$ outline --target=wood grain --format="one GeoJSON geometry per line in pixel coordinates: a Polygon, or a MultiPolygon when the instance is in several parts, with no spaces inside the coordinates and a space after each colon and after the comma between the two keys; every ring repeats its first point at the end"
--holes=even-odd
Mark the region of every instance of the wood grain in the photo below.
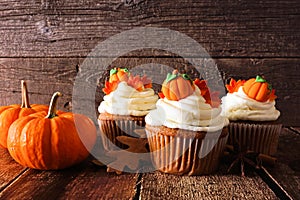
{"type": "Polygon", "coordinates": [[[276,165],[272,168],[267,168],[272,175],[285,190],[295,199],[300,199],[299,189],[300,191],[300,153],[299,155],[300,149],[300,136],[289,129],[285,128],[280,136],[277,157],[278,161],[276,165]]]}
{"type": "MultiPolygon", "coordinates": [[[[131,29],[144,26],[166,28],[182,33],[194,39],[200,44],[214,57],[299,57],[299,47],[300,35],[299,14],[300,6],[297,0],[278,1],[274,0],[261,1],[257,0],[251,1],[240,1],[228,0],[224,1],[184,0],[175,3],[171,0],[160,1],[155,0],[130,1],[137,3],[123,3],[129,1],[113,0],[107,1],[81,0],[57,1],[47,0],[39,1],[31,0],[24,3],[13,0],[6,0],[0,4],[0,35],[0,42],[3,46],[0,50],[0,57],[84,57],[98,44],[115,35],[131,29]]],[[[130,44],[130,39],[118,43],[119,47],[130,44]]],[[[155,33],[153,39],[163,36],[155,33]]]]}
{"type": "Polygon", "coordinates": [[[0,199],[22,199],[26,196],[26,199],[85,199],[131,199],[135,194],[135,190],[137,175],[131,174],[116,175],[107,173],[105,168],[96,167],[90,163],[86,162],[68,169],[55,171],[46,171],[30,170],[23,174],[12,184],[5,188],[0,194],[0,199]]]}
{"type": "Polygon", "coordinates": [[[26,171],[26,167],[24,167],[15,162],[9,154],[7,150],[3,148],[0,148],[0,192],[16,178],[14,177],[16,177],[22,174],[26,171]]]}
{"type": "Polygon", "coordinates": [[[222,197],[222,199],[277,199],[276,195],[268,187],[257,175],[253,174],[251,176],[243,177],[236,175],[231,175],[217,174],[206,176],[195,176],[191,177],[170,175],[157,172],[150,174],[145,174],[142,179],[141,199],[164,199],[168,196],[168,199],[217,199],[218,197],[222,197]]]}
{"type": "Polygon", "coordinates": [[[300,134],[300,127],[290,127],[291,130],[298,134],[300,134]]]}

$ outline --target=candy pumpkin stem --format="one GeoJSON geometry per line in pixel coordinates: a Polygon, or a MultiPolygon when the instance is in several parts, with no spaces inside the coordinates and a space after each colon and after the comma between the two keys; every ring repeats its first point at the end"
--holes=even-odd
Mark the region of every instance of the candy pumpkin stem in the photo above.
{"type": "Polygon", "coordinates": [[[112,75],[117,73],[118,69],[117,71],[117,68],[114,68],[110,70],[110,76],[112,76],[112,75]]]}
{"type": "Polygon", "coordinates": [[[63,95],[59,92],[55,92],[52,97],[50,103],[48,113],[46,117],[44,118],[48,118],[50,119],[55,117],[58,115],[56,114],[57,108],[56,110],[58,99],[59,97],[63,95]]]}
{"type": "Polygon", "coordinates": [[[179,74],[178,70],[174,69],[176,70],[173,70],[172,74],[170,73],[167,74],[166,82],[169,82],[174,79],[178,77],[178,72],[179,74]]]}
{"type": "Polygon", "coordinates": [[[263,78],[264,77],[259,76],[256,76],[256,78],[255,82],[261,82],[262,83],[267,81],[263,78]]]}
{"type": "Polygon", "coordinates": [[[177,75],[179,73],[177,69],[176,69],[174,70],[173,70],[172,74],[175,75],[177,75]]]}
{"type": "Polygon", "coordinates": [[[23,80],[21,80],[21,93],[22,97],[21,108],[31,108],[29,103],[29,99],[28,94],[26,82],[23,80]]]}

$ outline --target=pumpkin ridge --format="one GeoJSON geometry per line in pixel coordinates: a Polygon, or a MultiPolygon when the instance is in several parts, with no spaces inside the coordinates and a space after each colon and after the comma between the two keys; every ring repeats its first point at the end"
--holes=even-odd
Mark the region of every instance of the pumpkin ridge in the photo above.
{"type": "MultiPolygon", "coordinates": [[[[33,137],[30,135],[34,134],[34,133],[38,127],[39,126],[31,126],[36,118],[20,118],[25,120],[24,121],[24,122],[28,122],[23,127],[21,131],[21,139],[20,143],[24,145],[22,145],[20,146],[20,150],[21,156],[28,167],[35,168],[35,166],[33,162],[30,161],[32,160],[37,161],[38,159],[35,152],[38,152],[39,150],[40,149],[36,148],[33,149],[31,145],[35,145],[35,141],[32,139],[37,139],[37,137],[33,137]],[[24,140],[23,142],[22,138],[26,138],[25,142],[24,140]],[[33,127],[35,128],[30,128],[33,127]],[[30,158],[32,159],[27,159],[30,158]]],[[[19,120],[17,123],[18,124],[19,120]]]]}
{"type": "Polygon", "coordinates": [[[243,90],[247,95],[249,91],[253,84],[254,84],[255,80],[256,79],[252,78],[248,80],[247,80],[243,86],[243,90]]]}
{"type": "Polygon", "coordinates": [[[31,114],[35,113],[35,110],[31,108],[24,108],[20,109],[18,116],[18,118],[25,116],[27,116],[31,114]]]}
{"type": "Polygon", "coordinates": [[[60,149],[60,144],[63,140],[65,136],[62,134],[66,134],[64,133],[64,125],[60,117],[55,117],[57,118],[52,118],[50,121],[51,130],[50,137],[52,149],[51,150],[52,158],[51,158],[54,162],[52,168],[59,168],[59,166],[61,166],[63,161],[61,161],[61,157],[65,157],[66,156],[61,154],[64,154],[66,150],[63,148],[60,149]],[[63,127],[63,128],[59,128],[59,127],[63,127]]]}
{"type": "Polygon", "coordinates": [[[47,120],[40,118],[36,118],[31,121],[32,122],[27,124],[28,127],[27,132],[31,133],[33,135],[29,137],[32,139],[32,146],[28,145],[27,146],[27,151],[31,153],[29,155],[30,157],[33,153],[36,158],[37,159],[28,159],[32,166],[32,168],[37,168],[44,169],[46,165],[45,160],[45,156],[47,153],[45,149],[43,148],[44,136],[46,131],[49,127],[46,126],[47,122],[47,120]]]}
{"type": "Polygon", "coordinates": [[[24,127],[28,122],[29,121],[33,119],[28,117],[25,118],[21,118],[15,121],[10,127],[8,133],[7,142],[8,140],[7,147],[8,149],[12,149],[9,152],[12,157],[18,162],[25,162],[24,156],[20,156],[18,152],[23,152],[21,151],[20,140],[21,138],[26,139],[26,134],[24,137],[23,134],[27,131],[23,132],[24,127]]]}
{"type": "MultiPolygon", "coordinates": [[[[86,149],[79,136],[79,134],[77,130],[74,118],[74,116],[73,117],[71,116],[65,115],[63,123],[64,123],[66,131],[70,131],[70,129],[75,133],[76,131],[76,134],[71,138],[64,137],[69,144],[71,148],[69,149],[70,151],[69,155],[73,155],[68,158],[72,160],[71,162],[75,163],[76,164],[85,157],[86,157],[89,152],[86,149]],[[75,155],[73,152],[75,151],[78,151],[79,153],[75,155]],[[84,151],[83,155],[80,154],[84,151]],[[79,144],[81,145],[78,145],[79,144]]],[[[67,166],[67,162],[65,165],[67,166]]],[[[74,115],[75,115],[76,114],[71,114],[74,115]]]]}
{"type": "Polygon", "coordinates": [[[20,113],[21,108],[9,108],[2,112],[0,116],[0,146],[7,148],[7,140],[8,132],[9,128],[14,121],[18,119],[19,111],[20,113]]]}
{"type": "Polygon", "coordinates": [[[260,101],[264,101],[268,100],[266,99],[268,96],[269,95],[265,93],[265,92],[268,87],[269,86],[265,83],[263,83],[259,89],[256,96],[256,100],[260,101]]]}
{"type": "Polygon", "coordinates": [[[259,89],[261,86],[261,84],[259,84],[253,83],[251,87],[248,92],[248,96],[254,99],[256,99],[256,97],[258,93],[259,89]]]}
{"type": "Polygon", "coordinates": [[[177,94],[180,94],[180,91],[178,89],[178,85],[176,84],[172,84],[172,88],[171,86],[172,89],[170,89],[170,96],[173,97],[171,98],[176,100],[176,101],[180,100],[177,94]]]}

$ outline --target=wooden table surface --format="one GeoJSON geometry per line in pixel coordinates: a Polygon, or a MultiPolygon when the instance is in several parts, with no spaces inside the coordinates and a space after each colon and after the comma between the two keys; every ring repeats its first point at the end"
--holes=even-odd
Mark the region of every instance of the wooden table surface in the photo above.
{"type": "Polygon", "coordinates": [[[138,174],[124,173],[120,175],[106,172],[106,167],[95,165],[90,158],[78,165],[67,169],[55,171],[42,171],[26,168],[16,163],[5,149],[0,149],[0,199],[111,199],[284,199],[288,198],[295,199],[300,199],[300,128],[285,127],[281,133],[280,138],[277,156],[277,161],[274,167],[265,166],[266,171],[262,169],[255,169],[249,166],[245,167],[245,176],[242,177],[237,167],[228,173],[227,171],[229,163],[223,161],[218,171],[214,174],[203,176],[178,176],[157,172],[138,174]]]}

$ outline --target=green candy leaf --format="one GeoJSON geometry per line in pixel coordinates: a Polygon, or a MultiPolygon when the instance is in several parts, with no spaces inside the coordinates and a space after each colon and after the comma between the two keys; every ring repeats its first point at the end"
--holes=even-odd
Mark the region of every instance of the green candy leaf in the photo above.
{"type": "Polygon", "coordinates": [[[117,73],[118,69],[117,71],[117,68],[114,68],[110,70],[110,76],[112,76],[112,75],[117,73]]]}
{"type": "Polygon", "coordinates": [[[262,83],[267,81],[260,76],[256,76],[256,78],[255,82],[261,82],[262,83]]]}
{"type": "Polygon", "coordinates": [[[174,74],[168,73],[167,76],[166,81],[168,82],[172,80],[177,78],[178,76],[178,74],[174,74]]]}
{"type": "Polygon", "coordinates": [[[182,77],[187,80],[191,80],[191,78],[186,74],[182,74],[182,77]]]}
{"type": "Polygon", "coordinates": [[[269,83],[267,88],[268,88],[271,92],[273,88],[271,84],[270,85],[269,83]]]}
{"type": "Polygon", "coordinates": [[[128,72],[130,71],[126,68],[124,68],[123,70],[124,72],[128,72]]]}

